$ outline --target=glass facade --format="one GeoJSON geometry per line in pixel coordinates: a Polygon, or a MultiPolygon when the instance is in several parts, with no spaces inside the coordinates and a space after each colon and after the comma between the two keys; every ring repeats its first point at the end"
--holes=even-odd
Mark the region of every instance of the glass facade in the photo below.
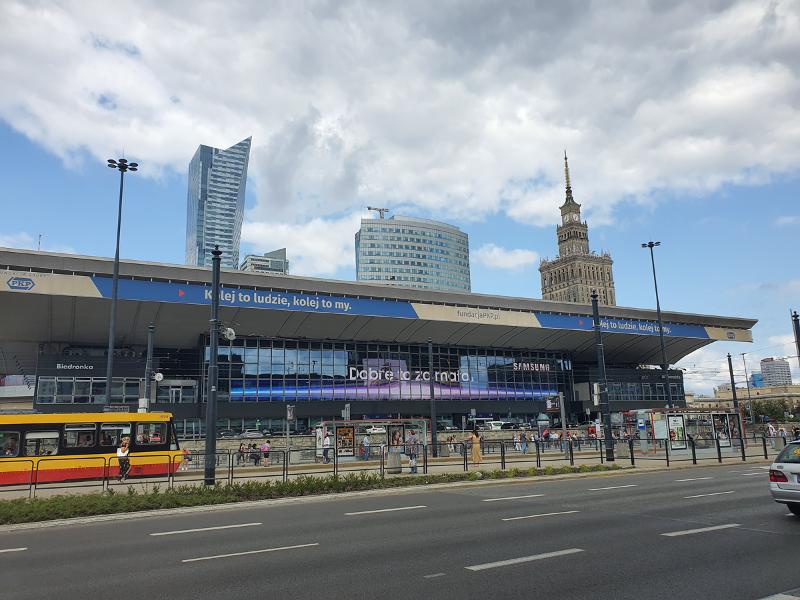
{"type": "Polygon", "coordinates": [[[245,190],[251,142],[248,138],[224,150],[203,145],[199,146],[189,166],[188,177],[186,251],[186,263],[195,266],[211,266],[211,252],[217,244],[222,252],[222,267],[237,269],[239,265],[240,236],[243,218],[245,190]]]}
{"type": "MultiPolygon", "coordinates": [[[[36,399],[37,404],[85,404],[106,403],[106,378],[51,376],[38,376],[36,399]]],[[[126,402],[137,402],[140,397],[140,384],[144,381],[140,378],[112,378],[111,403],[126,402]]]]}
{"type": "Polygon", "coordinates": [[[405,287],[451,291],[471,291],[468,236],[454,226],[430,220],[396,216],[386,219],[363,219],[355,238],[357,280],[370,281],[405,287]]]}
{"type": "MultiPolygon", "coordinates": [[[[431,387],[427,345],[409,345],[366,343],[342,343],[321,341],[267,339],[241,339],[219,348],[219,400],[233,402],[295,402],[334,400],[357,401],[384,400],[427,400],[431,387]]],[[[433,346],[433,391],[436,398],[444,400],[541,400],[565,391],[571,364],[558,353],[433,346]]],[[[209,349],[206,345],[204,361],[207,366],[209,349]]]]}

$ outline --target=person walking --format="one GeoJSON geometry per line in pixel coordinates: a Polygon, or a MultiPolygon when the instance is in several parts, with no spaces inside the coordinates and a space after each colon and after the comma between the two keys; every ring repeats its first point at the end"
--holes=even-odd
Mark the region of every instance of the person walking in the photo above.
{"type": "Polygon", "coordinates": [[[518,432],[514,432],[513,436],[512,438],[515,451],[520,452],[521,450],[520,437],[518,432]]]}
{"type": "Polygon", "coordinates": [[[370,448],[370,439],[368,434],[365,434],[362,443],[362,448],[363,460],[365,461],[369,460],[370,448]]]}
{"type": "Polygon", "coordinates": [[[121,443],[116,453],[119,465],[119,473],[118,480],[123,482],[126,480],[130,470],[129,447],[129,437],[123,437],[121,443]]]}
{"type": "Polygon", "coordinates": [[[415,474],[418,472],[417,467],[417,457],[419,450],[418,446],[419,442],[416,431],[412,429],[409,433],[409,435],[406,441],[406,454],[409,459],[410,473],[415,474]]]}
{"type": "Polygon", "coordinates": [[[266,439],[259,448],[262,456],[264,466],[268,467],[270,463],[270,451],[271,447],[268,439],[266,439]]]}
{"type": "Polygon", "coordinates": [[[323,440],[323,461],[326,465],[330,462],[329,455],[331,444],[330,435],[326,432],[323,440]]]}
{"type": "Polygon", "coordinates": [[[477,429],[474,429],[470,437],[471,451],[471,461],[474,466],[479,466],[482,460],[481,451],[481,438],[479,434],[477,429]]]}
{"type": "Polygon", "coordinates": [[[776,430],[774,425],[770,422],[767,426],[767,436],[770,440],[771,447],[774,449],[776,446],[776,430]]]}
{"type": "Polygon", "coordinates": [[[528,454],[528,442],[527,435],[525,431],[521,431],[519,437],[519,445],[520,449],[523,454],[528,454]]]}
{"type": "Polygon", "coordinates": [[[800,440],[800,427],[796,426],[794,426],[792,430],[794,440],[800,440]]]}
{"type": "Polygon", "coordinates": [[[246,456],[247,450],[245,445],[242,441],[239,446],[237,453],[237,465],[246,464],[247,460],[246,456]]]}

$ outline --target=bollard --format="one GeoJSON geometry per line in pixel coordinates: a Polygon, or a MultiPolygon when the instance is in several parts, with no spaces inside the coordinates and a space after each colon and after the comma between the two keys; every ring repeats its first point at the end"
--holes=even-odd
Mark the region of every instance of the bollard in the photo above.
{"type": "Polygon", "coordinates": [[[628,442],[630,455],[631,465],[635,467],[634,446],[634,441],[632,437],[628,442]]]}
{"type": "Polygon", "coordinates": [[[739,440],[740,440],[741,453],[742,461],[746,462],[746,453],[745,448],[744,441],[740,436],[739,440]]]}
{"type": "Polygon", "coordinates": [[[334,458],[333,462],[334,466],[334,477],[338,477],[338,446],[333,448],[334,452],[334,458]]]}
{"type": "Polygon", "coordinates": [[[467,446],[465,442],[461,442],[462,454],[464,461],[463,460],[464,472],[468,471],[468,461],[467,446]]]}
{"type": "Polygon", "coordinates": [[[423,444],[422,446],[423,454],[423,474],[427,474],[428,472],[428,448],[427,446],[423,444]]]}
{"type": "Polygon", "coordinates": [[[571,466],[574,466],[575,462],[574,461],[574,456],[573,441],[571,440],[567,440],[568,442],[568,447],[569,461],[571,466]]]}
{"type": "Polygon", "coordinates": [[[501,439],[500,443],[501,465],[501,470],[505,470],[506,468],[506,459],[505,448],[505,444],[501,439]]]}
{"type": "Polygon", "coordinates": [[[762,435],[762,441],[764,456],[765,460],[769,458],[767,447],[766,437],[762,435]]]}
{"type": "Polygon", "coordinates": [[[722,458],[721,447],[719,441],[719,437],[715,438],[717,453],[718,459],[718,463],[722,463],[722,458]]]}
{"type": "Polygon", "coordinates": [[[693,465],[697,465],[696,448],[695,441],[693,437],[690,437],[689,440],[691,445],[692,459],[693,465]]]}
{"type": "Polygon", "coordinates": [[[380,450],[380,477],[383,479],[385,476],[385,458],[386,450],[385,446],[381,443],[380,450]]]}
{"type": "Polygon", "coordinates": [[[601,466],[604,462],[603,444],[603,440],[598,440],[598,445],[600,452],[600,458],[601,466]]]}
{"type": "Polygon", "coordinates": [[[670,463],[669,448],[671,444],[671,440],[665,440],[664,443],[666,462],[667,467],[669,467],[670,463]]]}
{"type": "Polygon", "coordinates": [[[535,440],[536,452],[536,466],[537,468],[541,468],[541,461],[540,448],[539,444],[540,444],[539,440],[535,440]]]}

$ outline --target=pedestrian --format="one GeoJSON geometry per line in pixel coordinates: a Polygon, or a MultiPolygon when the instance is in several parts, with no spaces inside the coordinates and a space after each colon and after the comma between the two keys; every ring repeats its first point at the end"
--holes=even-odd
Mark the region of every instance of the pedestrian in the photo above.
{"type": "Polygon", "coordinates": [[[794,440],[800,440],[800,427],[796,426],[794,426],[792,432],[793,430],[793,436],[794,440]]]}
{"type": "Polygon", "coordinates": [[[365,434],[361,444],[362,446],[363,460],[365,461],[369,460],[370,446],[370,439],[368,434],[365,434]]]}
{"type": "Polygon", "coordinates": [[[260,465],[261,456],[259,452],[258,448],[255,443],[251,443],[249,447],[251,461],[252,459],[256,467],[260,465]]]}
{"type": "Polygon", "coordinates": [[[324,436],[323,443],[323,461],[326,465],[330,462],[329,455],[331,444],[330,435],[326,432],[324,436]]]}
{"type": "Polygon", "coordinates": [[[520,438],[519,433],[515,432],[514,431],[513,438],[513,443],[515,451],[520,452],[521,450],[520,438]]]}
{"type": "Polygon", "coordinates": [[[771,447],[774,449],[776,446],[776,430],[774,425],[770,422],[767,426],[767,436],[770,440],[771,447]]]}
{"type": "Polygon", "coordinates": [[[415,474],[417,473],[417,456],[419,451],[418,444],[419,440],[414,429],[409,431],[409,435],[406,441],[406,454],[409,459],[410,473],[415,474]]]}
{"type": "Polygon", "coordinates": [[[270,460],[270,442],[266,438],[259,448],[264,462],[265,467],[269,466],[270,460]]]}
{"type": "Polygon", "coordinates": [[[239,446],[237,453],[237,465],[246,464],[246,456],[247,450],[245,445],[242,441],[239,446]]]}
{"type": "Polygon", "coordinates": [[[479,466],[481,462],[482,458],[481,453],[481,438],[479,434],[477,429],[474,429],[469,440],[471,445],[471,461],[474,466],[479,466]]]}
{"type": "Polygon", "coordinates": [[[784,427],[780,425],[778,432],[779,436],[782,440],[782,446],[785,447],[787,443],[787,433],[784,427]]]}
{"type": "Polygon", "coordinates": [[[180,466],[179,470],[183,471],[188,470],[189,464],[191,457],[187,448],[183,448],[182,453],[182,462],[180,466]]]}
{"type": "Polygon", "coordinates": [[[116,452],[119,465],[119,473],[118,480],[123,482],[126,480],[131,468],[129,456],[129,437],[123,437],[120,446],[116,452]]]}
{"type": "Polygon", "coordinates": [[[528,450],[528,441],[526,432],[522,431],[519,436],[519,448],[523,454],[527,454],[528,450]]]}

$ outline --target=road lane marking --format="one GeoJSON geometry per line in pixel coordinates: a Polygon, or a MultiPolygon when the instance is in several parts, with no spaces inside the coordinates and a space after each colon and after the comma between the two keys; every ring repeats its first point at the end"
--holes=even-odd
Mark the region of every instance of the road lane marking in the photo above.
{"type": "Polygon", "coordinates": [[[306,544],[255,550],[210,556],[187,559],[184,559],[180,562],[186,563],[210,560],[233,557],[257,554],[311,547],[319,546],[319,543],[312,543],[306,544]]]}
{"type": "Polygon", "coordinates": [[[411,510],[426,508],[428,507],[424,505],[417,505],[415,506],[400,507],[394,508],[382,509],[353,512],[343,513],[347,516],[353,516],[367,514],[372,514],[389,512],[411,510]]]}
{"type": "Polygon", "coordinates": [[[473,571],[478,571],[500,567],[519,564],[529,562],[584,552],[584,549],[572,548],[569,549],[541,554],[500,561],[470,566],[466,566],[465,569],[473,571]]]}
{"type": "Polygon", "coordinates": [[[587,491],[599,491],[617,489],[635,487],[637,487],[637,484],[629,484],[627,485],[613,486],[598,488],[591,488],[587,491]]]}
{"type": "Polygon", "coordinates": [[[21,547],[17,548],[0,549],[0,553],[6,553],[19,552],[28,550],[28,548],[26,547],[21,547]]]}
{"type": "Polygon", "coordinates": [[[754,472],[746,473],[742,473],[741,476],[748,476],[757,475],[764,476],[769,474],[762,472],[764,471],[759,471],[761,472],[754,472]]]}
{"type": "Polygon", "coordinates": [[[727,524],[694,529],[679,531],[664,533],[660,534],[663,536],[670,537],[674,537],[694,534],[726,529],[739,527],[741,524],[730,523],[732,524],[727,524]]]}
{"type": "Polygon", "coordinates": [[[717,492],[702,494],[693,495],[685,497],[683,498],[686,499],[690,499],[704,497],[722,495],[736,493],[733,491],[727,491],[723,492],[717,492]]]}
{"type": "Polygon", "coordinates": [[[699,477],[697,478],[690,478],[675,480],[675,482],[687,482],[694,481],[707,480],[714,479],[711,477],[699,477]]]}
{"type": "Polygon", "coordinates": [[[512,500],[530,498],[541,497],[545,494],[529,494],[531,495],[514,496],[510,497],[490,498],[481,500],[484,502],[491,502],[508,500],[512,500]]]}
{"type": "Polygon", "coordinates": [[[426,579],[431,579],[440,577],[445,576],[445,573],[440,573],[442,572],[438,573],[426,575],[422,576],[426,579]]]}
{"type": "Polygon", "coordinates": [[[150,533],[149,536],[164,536],[191,533],[208,531],[230,529],[263,525],[259,522],[249,523],[220,526],[216,526],[201,528],[178,530],[162,532],[150,533]]]}
{"type": "Polygon", "coordinates": [[[506,518],[500,519],[503,521],[512,521],[524,519],[543,517],[578,513],[581,511],[573,510],[568,511],[556,512],[538,514],[522,516],[506,518]]]}

